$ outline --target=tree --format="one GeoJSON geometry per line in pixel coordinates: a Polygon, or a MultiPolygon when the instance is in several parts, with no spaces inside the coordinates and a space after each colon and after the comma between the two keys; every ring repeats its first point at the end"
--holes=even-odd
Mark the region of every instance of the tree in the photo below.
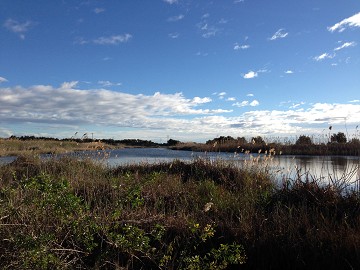
{"type": "Polygon", "coordinates": [[[346,135],[342,132],[338,132],[336,135],[334,132],[333,136],[332,134],[330,139],[332,143],[346,143],[347,141],[346,135]]]}
{"type": "Polygon", "coordinates": [[[252,140],[253,143],[256,144],[265,144],[265,142],[261,136],[256,136],[258,137],[253,137],[252,140]]]}
{"type": "Polygon", "coordinates": [[[295,144],[298,145],[311,145],[313,144],[311,138],[309,136],[301,135],[297,140],[295,144]]]}
{"type": "Polygon", "coordinates": [[[169,146],[173,146],[178,144],[179,142],[180,144],[180,141],[172,139],[170,139],[167,141],[167,145],[169,146]]]}

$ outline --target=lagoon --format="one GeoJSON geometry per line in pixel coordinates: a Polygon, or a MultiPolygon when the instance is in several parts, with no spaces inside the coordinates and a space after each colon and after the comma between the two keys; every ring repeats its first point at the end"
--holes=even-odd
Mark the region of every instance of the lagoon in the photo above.
{"type": "MultiPolygon", "coordinates": [[[[120,149],[99,151],[84,151],[67,154],[68,155],[80,158],[90,158],[98,161],[107,166],[112,167],[123,165],[146,163],[170,162],[174,160],[190,161],[200,157],[214,161],[218,160],[241,165],[247,164],[247,166],[255,165],[267,169],[274,174],[274,178],[279,181],[289,179],[293,179],[300,175],[303,179],[307,176],[324,181],[335,181],[340,179],[346,179],[350,182],[360,182],[360,158],[351,156],[303,156],[281,155],[274,155],[270,157],[264,154],[246,154],[242,153],[238,154],[221,152],[197,152],[178,150],[173,150],[165,148],[124,148],[120,149]]],[[[15,157],[0,157],[0,165],[9,163],[16,159],[15,157]]],[[[52,155],[43,155],[42,157],[46,158],[53,157],[52,155]]]]}

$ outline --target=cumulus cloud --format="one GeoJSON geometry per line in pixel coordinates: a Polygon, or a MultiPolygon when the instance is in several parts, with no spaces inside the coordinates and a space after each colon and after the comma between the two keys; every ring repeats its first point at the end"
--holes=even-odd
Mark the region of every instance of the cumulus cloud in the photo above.
{"type": "Polygon", "coordinates": [[[334,49],[334,51],[338,51],[344,49],[344,48],[353,47],[357,45],[356,42],[346,42],[344,43],[340,46],[334,49]]]}
{"type": "Polygon", "coordinates": [[[328,28],[329,31],[332,32],[338,31],[339,32],[343,32],[346,28],[351,27],[360,27],[360,12],[356,14],[341,21],[328,28]]]}
{"type": "Polygon", "coordinates": [[[286,70],[285,73],[288,74],[292,74],[295,73],[291,70],[286,70]]]}
{"type": "Polygon", "coordinates": [[[242,78],[246,79],[250,79],[254,78],[258,76],[258,73],[253,71],[250,71],[242,76],[244,77],[242,78]]]}
{"type": "Polygon", "coordinates": [[[251,101],[249,105],[253,107],[258,106],[260,104],[257,100],[253,100],[252,103],[251,101]]]}
{"type": "Polygon", "coordinates": [[[25,39],[25,33],[35,24],[31,21],[27,21],[22,23],[17,21],[10,18],[11,19],[6,20],[3,26],[8,30],[14,33],[18,34],[21,39],[25,39]]]}
{"type": "Polygon", "coordinates": [[[115,125],[124,126],[135,125],[139,127],[146,126],[150,123],[156,123],[158,117],[164,117],[194,115],[202,115],[229,112],[231,110],[218,109],[214,110],[206,108],[198,108],[212,101],[209,97],[195,97],[191,99],[185,98],[182,93],[168,94],[164,94],[157,92],[153,95],[135,95],[102,89],[91,89],[85,90],[75,89],[78,83],[77,81],[63,83],[58,89],[51,86],[39,85],[26,88],[19,87],[7,88],[0,88],[0,120],[24,122],[40,122],[49,123],[53,121],[57,121],[61,123],[78,123],[115,125]]]}
{"type": "Polygon", "coordinates": [[[121,43],[125,43],[129,41],[132,37],[132,35],[127,33],[123,35],[114,35],[106,37],[100,37],[94,40],[93,39],[93,43],[103,45],[116,45],[121,43]]]}
{"type": "Polygon", "coordinates": [[[324,53],[318,56],[315,56],[314,59],[316,61],[321,61],[327,59],[331,59],[335,57],[335,54],[332,55],[327,53],[324,53]]]}
{"type": "Polygon", "coordinates": [[[182,93],[166,94],[158,92],[152,95],[140,94],[136,95],[102,89],[78,89],[75,82],[67,82],[57,88],[52,86],[44,85],[38,85],[26,88],[18,86],[14,87],[0,88],[0,121],[9,125],[13,125],[54,126],[61,130],[82,127],[100,127],[105,138],[109,129],[115,129],[121,132],[133,132],[132,136],[140,135],[145,133],[156,136],[166,134],[180,134],[190,140],[198,138],[215,136],[220,129],[225,133],[230,135],[239,133],[255,135],[264,134],[276,135],[309,133],[310,134],[320,133],[323,128],[330,125],[343,127],[345,119],[348,127],[352,125],[356,126],[360,121],[360,104],[355,102],[344,104],[316,103],[300,107],[295,105],[291,108],[283,110],[254,110],[260,103],[256,100],[246,100],[232,105],[239,107],[245,107],[246,112],[235,116],[227,114],[232,110],[222,109],[212,109],[212,100],[208,97],[198,97],[186,98],[182,93]]]}
{"type": "Polygon", "coordinates": [[[0,83],[7,82],[9,81],[5,78],[0,76],[0,83]]]}
{"type": "Polygon", "coordinates": [[[283,30],[285,29],[280,29],[270,38],[268,39],[271,40],[275,40],[279,39],[284,38],[289,35],[288,34],[288,33],[283,30]]]}

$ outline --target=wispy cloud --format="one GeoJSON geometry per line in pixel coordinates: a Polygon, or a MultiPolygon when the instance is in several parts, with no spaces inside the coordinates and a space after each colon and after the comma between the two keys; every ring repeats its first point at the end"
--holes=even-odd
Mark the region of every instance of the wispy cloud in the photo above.
{"type": "Polygon", "coordinates": [[[291,70],[287,70],[283,73],[288,74],[292,74],[295,73],[291,70]]]}
{"type": "Polygon", "coordinates": [[[103,8],[98,8],[98,7],[94,9],[94,11],[97,15],[98,14],[105,12],[105,9],[103,8]]]}
{"type": "Polygon", "coordinates": [[[244,2],[246,0],[234,0],[233,4],[234,3],[235,4],[244,2]]]}
{"type": "Polygon", "coordinates": [[[221,28],[220,30],[216,25],[217,24],[212,24],[208,22],[208,18],[211,16],[207,13],[202,16],[202,21],[200,22],[196,25],[197,27],[200,31],[203,38],[208,38],[216,36],[218,32],[220,32],[221,28]]]}
{"type": "Polygon", "coordinates": [[[168,18],[167,21],[172,22],[180,21],[180,20],[184,19],[185,16],[183,14],[179,14],[179,15],[171,17],[168,18]]]}
{"type": "Polygon", "coordinates": [[[242,78],[246,79],[250,79],[254,78],[258,76],[258,73],[253,71],[250,71],[242,76],[244,77],[242,78]]]}
{"type": "Polygon", "coordinates": [[[97,82],[99,83],[98,84],[104,87],[119,86],[123,85],[121,84],[123,83],[116,83],[106,80],[107,81],[102,80],[97,82]]]}
{"type": "Polygon", "coordinates": [[[239,107],[239,108],[248,106],[253,107],[255,107],[259,105],[259,102],[256,100],[251,101],[251,102],[246,100],[245,101],[233,103],[232,106],[239,107]]]}
{"type": "MultiPolygon", "coordinates": [[[[126,34],[120,35],[114,35],[105,37],[105,36],[90,40],[86,39],[82,37],[76,37],[74,41],[74,44],[84,45],[85,44],[91,44],[89,43],[100,45],[117,45],[122,43],[126,43],[130,41],[132,39],[132,35],[127,33],[126,34]]],[[[107,60],[109,60],[109,58],[104,59],[107,60]]]]}
{"type": "Polygon", "coordinates": [[[236,50],[244,50],[250,48],[250,45],[247,44],[241,45],[237,43],[235,43],[233,49],[236,50]]]}
{"type": "Polygon", "coordinates": [[[31,21],[28,21],[21,23],[17,21],[10,18],[11,19],[6,20],[4,24],[3,25],[6,29],[16,34],[18,34],[21,39],[25,39],[25,33],[35,24],[31,21]]]}
{"type": "Polygon", "coordinates": [[[338,31],[339,32],[343,32],[346,28],[351,27],[360,27],[360,12],[356,14],[341,21],[328,28],[329,31],[332,32],[338,31]]]}
{"type": "Polygon", "coordinates": [[[225,100],[227,101],[236,101],[236,98],[234,97],[230,97],[225,100]]]}
{"type": "Polygon", "coordinates": [[[353,47],[357,45],[356,42],[346,42],[344,43],[340,46],[334,49],[334,51],[338,51],[348,47],[353,47]]]}
{"type": "Polygon", "coordinates": [[[284,29],[280,29],[274,33],[272,37],[269,38],[269,40],[275,40],[287,37],[288,36],[288,32],[284,32],[286,31],[284,29]]]}
{"type": "Polygon", "coordinates": [[[0,83],[8,82],[9,81],[5,78],[0,76],[0,83]]]}
{"type": "Polygon", "coordinates": [[[179,38],[180,34],[176,32],[172,33],[169,33],[168,36],[173,39],[175,39],[179,38]]]}
{"type": "Polygon", "coordinates": [[[324,53],[318,56],[315,56],[314,59],[316,61],[322,61],[326,59],[331,59],[335,57],[335,54],[332,54],[332,55],[328,53],[324,53]]]}
{"type": "Polygon", "coordinates": [[[114,35],[106,37],[100,37],[94,40],[93,39],[93,43],[103,45],[117,45],[121,43],[125,43],[129,41],[132,37],[132,35],[127,33],[128,34],[120,35],[114,35]]]}
{"type": "Polygon", "coordinates": [[[165,2],[169,4],[174,4],[178,2],[178,0],[162,0],[165,2]]]}

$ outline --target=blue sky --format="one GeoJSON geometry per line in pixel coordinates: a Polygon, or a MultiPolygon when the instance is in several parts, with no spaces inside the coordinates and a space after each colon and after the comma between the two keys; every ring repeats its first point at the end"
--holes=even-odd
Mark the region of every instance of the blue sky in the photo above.
{"type": "Polygon", "coordinates": [[[301,134],[323,137],[328,134],[328,127],[333,126],[333,132],[345,132],[350,138],[359,135],[360,111],[360,1],[292,1],[220,0],[216,1],[194,0],[153,0],[149,1],[127,0],[122,1],[78,0],[0,0],[0,137],[15,135],[30,135],[60,137],[70,137],[74,134],[92,133],[95,138],[135,138],[164,141],[170,137],[184,141],[203,141],[220,135],[233,136],[295,137],[301,134]]]}

